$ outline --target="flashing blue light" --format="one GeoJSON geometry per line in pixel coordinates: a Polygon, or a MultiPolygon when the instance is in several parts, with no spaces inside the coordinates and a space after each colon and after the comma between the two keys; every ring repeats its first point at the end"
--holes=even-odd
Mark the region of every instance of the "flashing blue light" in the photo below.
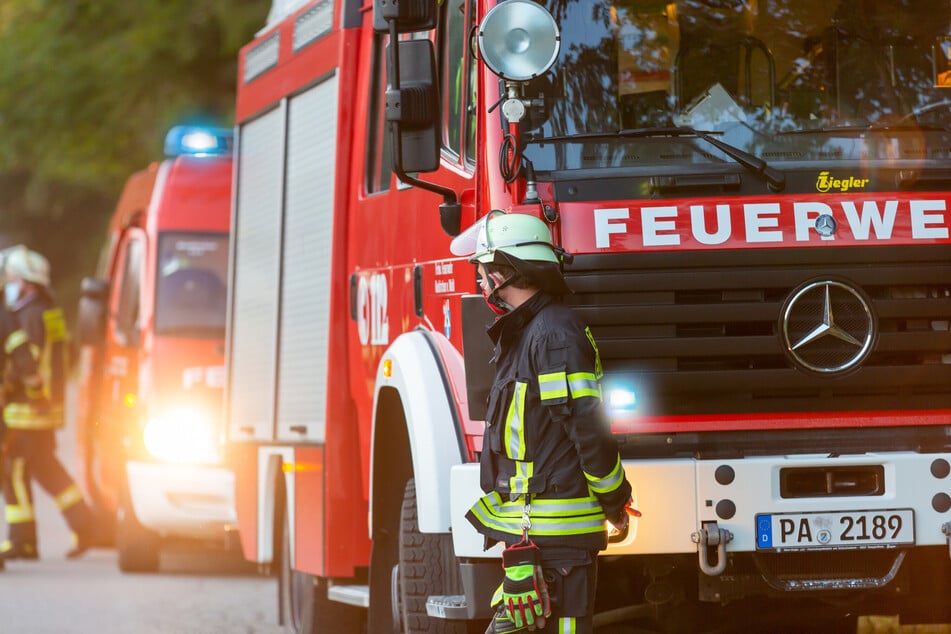
{"type": "Polygon", "coordinates": [[[637,396],[633,389],[616,387],[612,387],[605,390],[605,405],[609,414],[621,414],[625,413],[629,414],[635,411],[637,407],[637,396]]]}
{"type": "Polygon", "coordinates": [[[183,155],[200,156],[213,156],[229,154],[232,150],[233,142],[233,132],[228,129],[198,127],[194,126],[176,126],[170,130],[166,136],[164,150],[166,155],[171,157],[183,155]]]}

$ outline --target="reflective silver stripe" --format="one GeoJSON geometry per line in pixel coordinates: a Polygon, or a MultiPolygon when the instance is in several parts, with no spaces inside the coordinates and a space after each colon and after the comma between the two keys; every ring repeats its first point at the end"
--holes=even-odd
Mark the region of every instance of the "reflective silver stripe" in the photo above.
{"type": "Polygon", "coordinates": [[[34,522],[34,511],[30,495],[29,484],[26,480],[26,459],[21,457],[12,458],[10,473],[10,485],[13,490],[17,504],[7,504],[5,508],[5,518],[8,524],[34,522]]]}
{"type": "Polygon", "coordinates": [[[55,497],[54,500],[59,510],[61,511],[65,510],[78,503],[83,501],[82,493],[77,484],[72,484],[55,497]]]}
{"type": "Polygon", "coordinates": [[[18,347],[29,341],[24,330],[18,329],[9,335],[4,342],[5,353],[10,354],[18,347]]]}
{"type": "Polygon", "coordinates": [[[576,634],[577,630],[577,622],[575,617],[561,617],[558,622],[557,629],[557,634],[576,634]]]}
{"type": "Polygon", "coordinates": [[[32,507],[28,506],[14,505],[5,505],[5,520],[7,524],[16,524],[36,521],[32,507]]]}
{"type": "Polygon", "coordinates": [[[510,479],[510,487],[513,494],[523,494],[528,493],[528,488],[529,482],[534,472],[533,467],[533,462],[515,461],[516,472],[510,479]]]}
{"type": "Polygon", "coordinates": [[[8,403],[3,409],[4,421],[9,428],[24,429],[48,429],[61,426],[63,419],[63,407],[53,407],[48,415],[42,416],[37,415],[31,405],[24,403],[8,403]]]}
{"type": "Polygon", "coordinates": [[[21,427],[30,423],[32,418],[32,409],[28,404],[22,403],[8,403],[4,408],[4,418],[6,423],[12,427],[21,427]]]}
{"type": "Polygon", "coordinates": [[[610,473],[603,477],[598,477],[585,472],[585,476],[589,483],[589,487],[593,492],[601,494],[607,493],[616,490],[622,483],[624,474],[619,457],[617,463],[610,473]]]}
{"type": "Polygon", "coordinates": [[[490,606],[494,608],[501,603],[502,599],[503,591],[503,584],[500,584],[497,589],[496,589],[490,602],[490,606]]]}
{"type": "Polygon", "coordinates": [[[504,434],[507,457],[514,460],[521,460],[525,458],[526,450],[524,432],[524,416],[526,384],[521,382],[516,382],[515,388],[506,419],[504,434]]]}
{"type": "Polygon", "coordinates": [[[538,375],[540,398],[541,401],[566,398],[568,395],[568,385],[565,371],[553,373],[542,374],[538,375]]]}
{"type": "MultiPolygon", "coordinates": [[[[604,513],[595,498],[579,498],[571,500],[540,500],[532,499],[530,535],[542,535],[551,536],[598,533],[606,530],[604,513]]],[[[470,510],[480,523],[489,528],[513,535],[522,535],[521,519],[524,506],[520,499],[513,502],[504,501],[497,492],[492,492],[479,500],[470,510]]]]}
{"type": "Polygon", "coordinates": [[[578,398],[588,396],[595,397],[601,399],[601,390],[597,379],[594,373],[586,372],[579,372],[566,375],[572,398],[578,398]]]}
{"type": "Polygon", "coordinates": [[[544,516],[568,516],[595,513],[604,514],[599,502],[594,496],[583,498],[553,499],[544,499],[532,498],[532,511],[544,516]]]}

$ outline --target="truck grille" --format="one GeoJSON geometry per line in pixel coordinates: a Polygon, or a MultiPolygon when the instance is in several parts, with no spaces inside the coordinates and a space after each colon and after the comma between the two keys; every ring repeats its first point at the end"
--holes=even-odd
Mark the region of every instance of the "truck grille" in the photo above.
{"type": "MultiPolygon", "coordinates": [[[[715,252],[578,255],[565,272],[574,294],[567,299],[589,325],[598,343],[605,373],[604,384],[622,383],[635,389],[640,415],[683,415],[734,413],[951,408],[951,246],[914,246],[752,250],[715,252]],[[797,366],[783,346],[780,319],[784,304],[795,290],[813,281],[835,280],[856,289],[869,300],[876,335],[870,351],[854,368],[827,376],[797,366]]],[[[829,354],[839,355],[841,340],[829,338],[829,354]]],[[[811,350],[805,357],[823,359],[823,350],[811,350]]]]}

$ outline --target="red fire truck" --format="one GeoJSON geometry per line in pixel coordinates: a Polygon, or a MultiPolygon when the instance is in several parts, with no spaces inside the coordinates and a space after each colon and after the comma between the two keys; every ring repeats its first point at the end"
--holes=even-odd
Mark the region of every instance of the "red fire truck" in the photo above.
{"type": "Polygon", "coordinates": [[[124,571],[155,571],[159,565],[160,546],[165,541],[183,539],[225,543],[235,527],[233,474],[222,466],[220,449],[228,254],[231,205],[232,131],[180,126],[169,131],[164,149],[169,158],[130,175],[111,218],[96,277],[83,279],[79,311],[80,375],[77,409],[78,448],[82,482],[108,526],[115,520],[119,567],[124,571]]]}
{"type": "Polygon", "coordinates": [[[942,1],[687,0],[665,3],[624,0],[317,1],[274,17],[240,54],[226,400],[230,460],[239,468],[235,501],[245,557],[279,570],[280,618],[302,631],[380,633],[479,631],[501,574],[498,558],[462,516],[480,494],[478,461],[492,370],[485,328],[492,318],[478,292],[473,267],[449,251],[450,240],[493,209],[537,215],[573,258],[564,267],[572,305],[590,326],[603,360],[602,390],[641,517],[603,552],[596,621],[681,632],[738,624],[768,630],[771,618],[829,631],[868,613],[901,614],[902,623],[948,620],[951,586],[951,91],[943,82],[951,57],[951,13],[942,1]]]}

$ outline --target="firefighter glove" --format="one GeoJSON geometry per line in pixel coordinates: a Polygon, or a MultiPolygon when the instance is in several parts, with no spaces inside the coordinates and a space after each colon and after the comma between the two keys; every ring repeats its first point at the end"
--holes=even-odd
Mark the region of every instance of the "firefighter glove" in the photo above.
{"type": "Polygon", "coordinates": [[[623,508],[617,522],[612,521],[612,524],[617,532],[620,533],[624,531],[628,526],[631,517],[641,517],[642,513],[640,511],[633,507],[633,498],[630,498],[623,508]]]}
{"type": "Polygon", "coordinates": [[[546,583],[542,573],[538,547],[529,541],[524,541],[503,550],[503,564],[505,573],[501,590],[501,602],[505,609],[509,618],[516,627],[531,630],[544,628],[547,619],[551,614],[550,600],[546,583]]]}

